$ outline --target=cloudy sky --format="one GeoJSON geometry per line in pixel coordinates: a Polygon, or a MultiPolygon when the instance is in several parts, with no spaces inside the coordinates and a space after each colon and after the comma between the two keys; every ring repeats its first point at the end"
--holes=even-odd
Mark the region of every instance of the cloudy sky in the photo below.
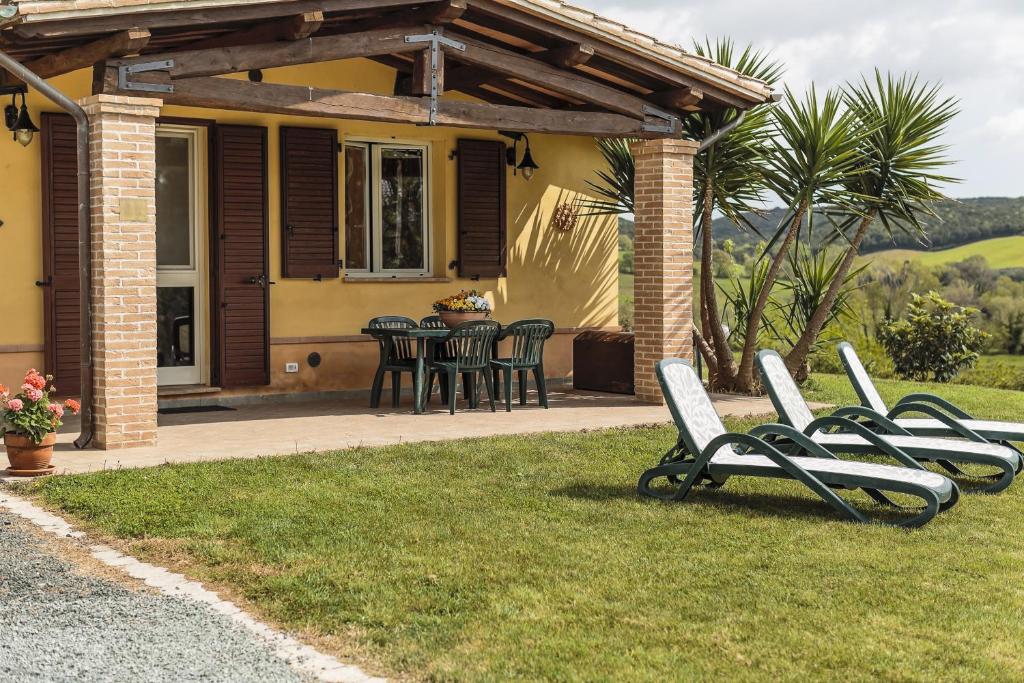
{"type": "Polygon", "coordinates": [[[924,79],[941,82],[946,92],[960,99],[962,112],[947,134],[957,165],[953,173],[965,182],[947,190],[952,196],[1024,196],[1024,0],[859,0],[855,2],[835,0],[574,0],[579,4],[661,38],[688,47],[694,38],[729,36],[741,44],[751,43],[770,51],[787,65],[785,84],[801,91],[811,80],[820,87],[837,85],[878,68],[916,72],[924,79]]]}

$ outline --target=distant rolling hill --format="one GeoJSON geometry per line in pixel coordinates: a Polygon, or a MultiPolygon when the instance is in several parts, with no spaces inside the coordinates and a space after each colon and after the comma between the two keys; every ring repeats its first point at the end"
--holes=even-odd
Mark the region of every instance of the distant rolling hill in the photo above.
{"type": "Polygon", "coordinates": [[[881,260],[900,263],[911,260],[918,261],[927,266],[936,266],[959,262],[974,256],[982,256],[987,260],[989,267],[998,270],[1024,268],[1024,235],[988,239],[945,250],[929,251],[902,249],[892,249],[865,255],[863,259],[877,262],[881,260]]]}
{"type": "MultiPolygon", "coordinates": [[[[978,198],[955,200],[939,203],[934,207],[940,218],[926,220],[927,244],[921,244],[915,236],[897,232],[891,239],[880,225],[876,225],[865,241],[862,251],[868,253],[893,249],[940,250],[989,239],[1024,234],[1024,197],[1018,198],[978,198]]],[[[732,238],[738,245],[755,244],[762,239],[750,231],[742,231],[725,218],[715,220],[715,237],[717,242],[732,238]]],[[[763,235],[772,235],[785,213],[785,209],[771,209],[762,216],[749,216],[753,224],[763,235]]],[[[830,226],[825,218],[817,217],[815,229],[815,241],[829,234],[830,226]]]]}

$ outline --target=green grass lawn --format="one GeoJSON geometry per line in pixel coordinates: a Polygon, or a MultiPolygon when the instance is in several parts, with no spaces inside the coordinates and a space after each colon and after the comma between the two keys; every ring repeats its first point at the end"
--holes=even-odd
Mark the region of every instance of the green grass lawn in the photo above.
{"type": "MultiPolygon", "coordinates": [[[[765,680],[1022,680],[1021,621],[1024,617],[1024,500],[1019,485],[996,497],[972,496],[919,532],[847,524],[795,483],[734,479],[722,491],[699,490],[683,505],[640,500],[633,491],[637,479],[675,440],[671,427],[645,429],[473,440],[211,464],[182,465],[51,479],[32,490],[47,503],[102,533],[122,539],[131,553],[176,567],[244,598],[264,617],[304,633],[340,656],[369,664],[376,673],[431,680],[765,680]]],[[[983,415],[1019,419],[1024,413],[1024,394],[945,386],[938,390],[983,415]]],[[[809,397],[837,403],[852,400],[852,390],[840,376],[815,376],[809,397]]],[[[922,386],[902,383],[881,383],[890,400],[922,386]]]]}
{"type": "Polygon", "coordinates": [[[927,266],[943,265],[962,261],[973,256],[982,256],[986,258],[990,267],[996,269],[1019,267],[1024,264],[1024,236],[1011,236],[980,241],[954,248],[938,251],[888,250],[866,255],[862,258],[874,260],[883,259],[901,263],[908,260],[915,260],[927,266]]]}

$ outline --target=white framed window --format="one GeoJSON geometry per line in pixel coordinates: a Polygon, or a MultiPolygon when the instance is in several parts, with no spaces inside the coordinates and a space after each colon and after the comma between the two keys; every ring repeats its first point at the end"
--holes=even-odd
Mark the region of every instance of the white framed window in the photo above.
{"type": "Polygon", "coordinates": [[[346,274],[351,275],[406,277],[425,277],[430,275],[431,267],[429,168],[429,145],[393,142],[346,141],[344,153],[346,274]]]}

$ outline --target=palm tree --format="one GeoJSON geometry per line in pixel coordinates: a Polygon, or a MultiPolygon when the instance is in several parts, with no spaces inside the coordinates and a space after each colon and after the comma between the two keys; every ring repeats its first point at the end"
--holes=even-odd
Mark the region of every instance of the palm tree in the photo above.
{"type": "Polygon", "coordinates": [[[825,206],[845,212],[857,212],[849,186],[859,172],[858,159],[866,132],[851,111],[844,109],[842,93],[830,90],[820,101],[812,85],[801,100],[787,89],[783,106],[773,110],[774,143],[766,161],[768,186],[786,203],[787,210],[762,257],[770,259],[770,265],[748,319],[743,341],[743,352],[732,389],[747,394],[755,390],[754,363],[760,327],[774,287],[790,250],[799,237],[807,220],[809,230],[813,225],[815,206],[825,206]]]}
{"type": "MultiPolygon", "coordinates": [[[[736,376],[735,362],[724,330],[714,282],[714,251],[713,220],[716,214],[724,215],[738,225],[750,227],[746,214],[757,212],[762,205],[765,186],[762,162],[767,154],[770,141],[769,108],[761,107],[748,112],[734,130],[698,155],[694,160],[695,230],[701,246],[700,332],[695,333],[698,349],[708,364],[711,388],[729,387],[736,376]]],[[[629,141],[603,140],[598,143],[609,170],[599,173],[602,182],[589,184],[600,198],[587,205],[596,213],[625,213],[633,210],[634,160],[629,152],[629,141]]],[[[749,77],[761,80],[772,86],[782,75],[782,65],[767,54],[747,46],[740,52],[728,38],[714,42],[694,43],[694,52],[749,77]]],[[[721,110],[693,112],[683,118],[683,128],[688,137],[703,141],[734,122],[740,114],[731,108],[721,110]]]]}
{"type": "MultiPolygon", "coordinates": [[[[741,123],[728,135],[697,156],[694,161],[695,231],[701,245],[700,310],[700,331],[695,334],[696,346],[707,364],[710,387],[717,390],[733,388],[737,372],[734,356],[722,319],[714,278],[714,250],[713,222],[717,211],[738,226],[751,228],[747,216],[760,210],[764,200],[765,184],[763,161],[768,154],[770,141],[770,107],[760,107],[747,113],[741,123]]],[[[695,43],[694,49],[697,54],[770,84],[777,82],[783,71],[781,63],[770,59],[768,55],[749,46],[737,53],[731,40],[720,40],[713,45],[707,39],[704,44],[695,43]]],[[[706,139],[735,122],[738,113],[734,110],[696,112],[684,119],[684,129],[693,139],[706,139]]]]}
{"type": "Polygon", "coordinates": [[[786,359],[787,367],[795,374],[804,366],[854,263],[862,242],[877,219],[890,234],[896,229],[924,234],[921,217],[936,215],[929,204],[946,198],[935,186],[957,180],[939,174],[940,170],[953,162],[945,155],[949,147],[937,142],[958,112],[957,101],[952,98],[942,98],[939,85],[919,84],[916,76],[884,76],[876,69],[874,87],[864,77],[860,84],[848,84],[845,96],[847,106],[868,134],[861,141],[859,172],[852,176],[847,188],[860,199],[861,206],[847,221],[845,227],[858,225],[842,263],[826,295],[811,317],[805,330],[786,359]]]}

